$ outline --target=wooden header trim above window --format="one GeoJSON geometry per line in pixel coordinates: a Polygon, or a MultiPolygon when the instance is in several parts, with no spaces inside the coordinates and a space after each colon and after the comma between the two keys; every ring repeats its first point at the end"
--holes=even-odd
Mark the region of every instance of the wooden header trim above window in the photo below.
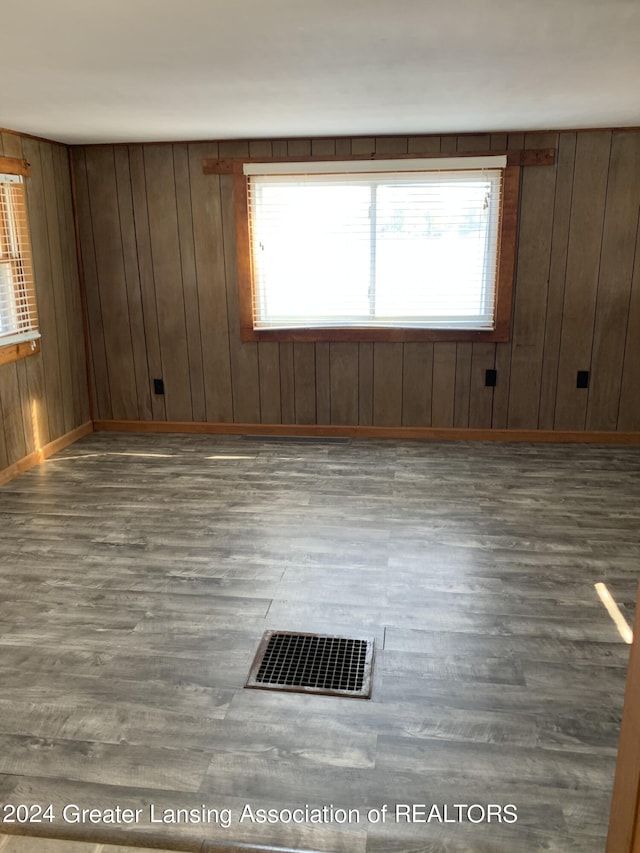
{"type": "Polygon", "coordinates": [[[30,176],[31,172],[30,164],[26,160],[22,159],[0,156],[0,173],[19,175],[26,177],[30,176]]]}
{"type": "Polygon", "coordinates": [[[331,155],[313,156],[302,158],[298,156],[284,157],[235,158],[203,159],[203,174],[230,174],[242,173],[242,164],[250,162],[265,162],[276,163],[299,162],[303,159],[308,162],[319,161],[343,161],[348,160],[361,161],[365,160],[420,159],[458,158],[506,155],[508,166],[549,166],[555,163],[555,148],[507,151],[481,151],[457,153],[399,154],[373,154],[369,156],[353,155],[331,155]]]}

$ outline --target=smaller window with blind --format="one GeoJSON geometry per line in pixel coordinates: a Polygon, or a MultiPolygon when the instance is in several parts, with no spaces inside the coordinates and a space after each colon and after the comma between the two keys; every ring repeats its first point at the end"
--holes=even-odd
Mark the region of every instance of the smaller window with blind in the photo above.
{"type": "Polygon", "coordinates": [[[39,332],[35,296],[24,178],[29,168],[23,161],[0,157],[0,362],[10,361],[35,352],[38,348],[39,332]]]}
{"type": "Polygon", "coordinates": [[[241,323],[244,340],[507,340],[511,305],[511,287],[503,280],[513,276],[513,238],[506,237],[505,223],[515,223],[513,192],[518,183],[506,180],[506,155],[485,157],[294,163],[244,163],[244,181],[235,188],[243,197],[237,224],[247,234],[238,246],[248,257],[240,260],[241,323]]]}

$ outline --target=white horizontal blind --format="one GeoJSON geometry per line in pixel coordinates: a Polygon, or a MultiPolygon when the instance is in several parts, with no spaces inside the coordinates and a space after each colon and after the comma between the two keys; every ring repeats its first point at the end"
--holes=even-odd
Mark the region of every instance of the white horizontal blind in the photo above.
{"type": "Polygon", "coordinates": [[[27,214],[24,182],[22,176],[0,173],[0,346],[34,340],[39,337],[27,214]]]}
{"type": "Polygon", "coordinates": [[[313,174],[281,174],[286,169],[294,172],[305,164],[269,164],[276,174],[254,174],[266,164],[247,164],[249,214],[254,292],[254,329],[327,328],[404,328],[492,330],[494,322],[502,168],[486,168],[458,159],[459,168],[452,170],[452,163],[435,160],[429,171],[396,170],[395,165],[412,161],[390,161],[392,165],[367,162],[368,172],[335,173],[335,169],[353,164],[311,163],[313,174]]]}

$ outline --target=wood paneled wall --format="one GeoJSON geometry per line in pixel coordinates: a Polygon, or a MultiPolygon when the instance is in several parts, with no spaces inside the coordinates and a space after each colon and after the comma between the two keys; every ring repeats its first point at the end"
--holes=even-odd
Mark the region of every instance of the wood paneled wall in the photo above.
{"type": "Polygon", "coordinates": [[[9,132],[0,132],[0,155],[27,159],[31,166],[31,177],[26,180],[37,302],[42,339],[41,353],[0,367],[0,472],[49,443],[72,431],[90,419],[84,336],[80,296],[68,152],[66,146],[40,141],[9,132]]]}
{"type": "Polygon", "coordinates": [[[640,190],[640,131],[598,131],[508,135],[332,139],[75,147],[72,151],[88,308],[97,418],[187,421],[580,430],[640,430],[640,253],[637,249],[640,190]],[[231,180],[228,176],[203,176],[201,164],[204,157],[393,153],[538,148],[557,147],[556,166],[523,168],[516,280],[511,342],[503,344],[439,343],[240,343],[231,180]],[[576,371],[591,370],[590,388],[576,389],[576,371]],[[484,387],[485,369],[497,369],[497,387],[484,387]],[[165,397],[153,395],[152,379],[164,378],[165,397]]]}

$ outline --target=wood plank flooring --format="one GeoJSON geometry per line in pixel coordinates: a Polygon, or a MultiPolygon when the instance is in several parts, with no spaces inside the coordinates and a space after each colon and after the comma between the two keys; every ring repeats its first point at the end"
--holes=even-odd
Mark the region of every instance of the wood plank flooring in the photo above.
{"type": "Polygon", "coordinates": [[[23,836],[12,836],[0,835],[0,853],[169,853],[169,851],[163,851],[156,847],[152,848],[146,848],[117,845],[106,845],[87,842],[68,841],[48,838],[38,838],[23,836]]]}
{"type": "Polygon", "coordinates": [[[92,434],[0,490],[0,802],[52,805],[53,822],[0,825],[0,832],[206,851],[237,843],[343,853],[603,853],[629,649],[597,596],[594,584],[604,582],[631,625],[640,555],[640,448],[628,447],[388,442],[323,443],[246,440],[236,437],[92,434]],[[250,663],[266,628],[374,636],[377,642],[371,701],[243,689],[250,663]],[[261,823],[242,813],[246,804],[254,810],[334,807],[333,820],[261,823]],[[517,822],[477,820],[489,805],[517,807],[517,822]],[[103,811],[117,807],[141,810],[135,824],[108,823],[103,811]],[[101,810],[99,821],[64,819],[68,805],[101,810]],[[192,809],[196,818],[167,822],[177,809],[192,809]],[[479,804],[459,822],[455,806],[479,804]],[[336,809],[353,809],[351,823],[342,823],[336,809]],[[413,823],[402,817],[406,805],[418,807],[413,823]],[[439,807],[427,824],[420,808],[439,807]],[[204,807],[215,811],[208,820],[196,819],[204,807]],[[385,805],[386,819],[372,822],[385,805]]]}

